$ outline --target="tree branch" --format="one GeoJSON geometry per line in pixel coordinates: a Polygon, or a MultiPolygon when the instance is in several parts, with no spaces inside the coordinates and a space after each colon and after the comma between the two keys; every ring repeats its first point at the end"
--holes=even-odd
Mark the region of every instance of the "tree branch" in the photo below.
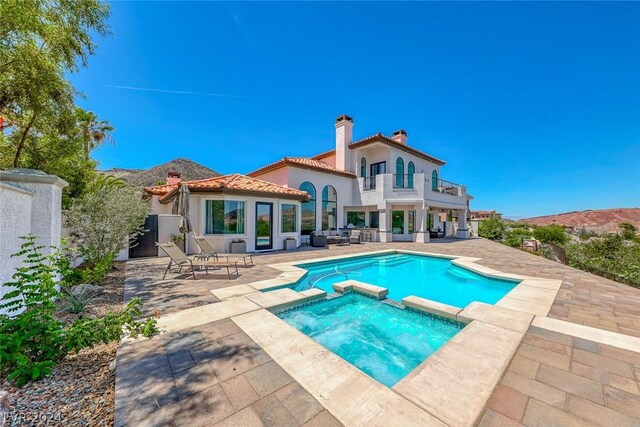
{"type": "Polygon", "coordinates": [[[19,162],[23,147],[27,137],[34,122],[37,116],[37,112],[34,112],[30,120],[21,135],[14,159],[13,163],[13,167],[16,168],[19,166],[19,162]]]}

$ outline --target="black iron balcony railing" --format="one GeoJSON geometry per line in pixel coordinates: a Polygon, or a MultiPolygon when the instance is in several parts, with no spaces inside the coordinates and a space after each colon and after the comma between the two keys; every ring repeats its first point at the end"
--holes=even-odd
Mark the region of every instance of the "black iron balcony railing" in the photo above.
{"type": "Polygon", "coordinates": [[[440,179],[436,179],[432,184],[432,190],[440,193],[452,195],[460,197],[462,196],[461,185],[440,179]]]}
{"type": "Polygon", "coordinates": [[[414,189],[414,174],[393,174],[393,188],[400,189],[398,188],[409,189],[414,189]]]}
{"type": "Polygon", "coordinates": [[[376,176],[372,176],[370,177],[364,177],[363,180],[363,191],[374,190],[376,189],[376,176]]]}

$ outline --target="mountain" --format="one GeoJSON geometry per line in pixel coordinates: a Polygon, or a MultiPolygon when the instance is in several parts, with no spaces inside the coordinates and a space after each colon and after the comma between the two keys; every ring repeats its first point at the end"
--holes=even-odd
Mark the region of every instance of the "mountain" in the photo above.
{"type": "Polygon", "coordinates": [[[619,223],[624,222],[629,222],[640,228],[640,208],[616,208],[614,209],[594,210],[576,211],[559,214],[520,219],[520,221],[531,224],[542,226],[556,224],[579,229],[584,228],[589,231],[604,232],[617,232],[619,223]]]}
{"type": "Polygon", "coordinates": [[[165,182],[168,172],[179,172],[183,181],[190,180],[204,179],[222,175],[215,171],[189,159],[183,158],[178,158],[163,164],[155,166],[149,169],[133,169],[115,168],[102,171],[104,173],[125,179],[129,184],[137,186],[150,186],[161,182],[165,182]]]}

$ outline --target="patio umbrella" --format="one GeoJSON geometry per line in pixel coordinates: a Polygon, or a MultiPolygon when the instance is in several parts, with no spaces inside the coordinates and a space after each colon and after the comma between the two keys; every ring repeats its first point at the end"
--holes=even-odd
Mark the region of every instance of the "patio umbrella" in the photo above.
{"type": "MultiPolygon", "coordinates": [[[[177,214],[181,216],[181,218],[178,227],[181,233],[185,234],[185,251],[187,251],[187,238],[186,234],[190,233],[192,230],[192,226],[189,217],[189,198],[190,192],[187,185],[181,185],[178,194],[176,198],[177,202],[177,214]]],[[[175,200],[174,205],[175,207],[175,200]]]]}

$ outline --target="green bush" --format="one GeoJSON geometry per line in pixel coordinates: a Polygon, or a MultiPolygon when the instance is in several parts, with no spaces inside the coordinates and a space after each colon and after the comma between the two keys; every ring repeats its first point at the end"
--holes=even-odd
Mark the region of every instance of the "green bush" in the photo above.
{"type": "Polygon", "coordinates": [[[626,241],[619,235],[607,235],[600,238],[591,239],[587,242],[571,243],[566,246],[567,259],[569,264],[577,268],[640,288],[640,243],[633,241],[626,241]]]}
{"type": "Polygon", "coordinates": [[[628,222],[624,222],[619,224],[619,229],[621,230],[622,238],[626,240],[635,240],[636,238],[636,234],[638,230],[634,225],[628,222]]]}
{"type": "Polygon", "coordinates": [[[48,256],[42,255],[43,246],[36,245],[34,236],[27,236],[21,250],[13,256],[23,256],[25,265],[19,268],[13,277],[14,281],[4,285],[15,288],[0,299],[0,308],[8,311],[9,315],[0,315],[0,372],[20,387],[29,381],[35,381],[49,374],[55,365],[69,354],[100,343],[106,343],[120,339],[125,332],[135,337],[141,333],[148,337],[156,332],[155,320],[150,318],[145,321],[135,321],[140,315],[142,302],[138,299],[132,299],[121,313],[110,313],[103,317],[91,319],[79,319],[67,325],[55,316],[58,309],[55,300],[63,295],[56,289],[57,285],[65,286],[64,278],[70,275],[68,258],[58,249],[48,256]],[[61,277],[61,283],[55,279],[61,277]]]}
{"type": "Polygon", "coordinates": [[[579,233],[578,236],[580,239],[581,240],[588,240],[593,237],[597,237],[600,235],[599,234],[593,231],[587,231],[586,229],[582,229],[579,233]]]}
{"type": "Polygon", "coordinates": [[[501,220],[497,218],[489,218],[478,222],[479,226],[478,235],[485,238],[498,241],[503,239],[505,235],[505,223],[501,220]]]}
{"type": "Polygon", "coordinates": [[[550,243],[563,244],[567,242],[569,238],[565,231],[564,227],[557,225],[548,225],[550,226],[537,227],[533,232],[533,236],[538,240],[543,243],[550,243]]]}
{"type": "Polygon", "coordinates": [[[531,237],[531,233],[528,228],[511,228],[506,231],[506,235],[504,243],[508,246],[515,247],[520,247],[522,243],[523,239],[527,239],[531,237]]]}
{"type": "Polygon", "coordinates": [[[65,223],[78,246],[78,251],[94,274],[106,273],[111,267],[119,251],[127,247],[130,238],[134,238],[142,232],[148,208],[146,203],[140,196],[134,188],[122,184],[116,180],[104,180],[89,186],[92,191],[75,200],[73,206],[65,214],[65,223]]]}

